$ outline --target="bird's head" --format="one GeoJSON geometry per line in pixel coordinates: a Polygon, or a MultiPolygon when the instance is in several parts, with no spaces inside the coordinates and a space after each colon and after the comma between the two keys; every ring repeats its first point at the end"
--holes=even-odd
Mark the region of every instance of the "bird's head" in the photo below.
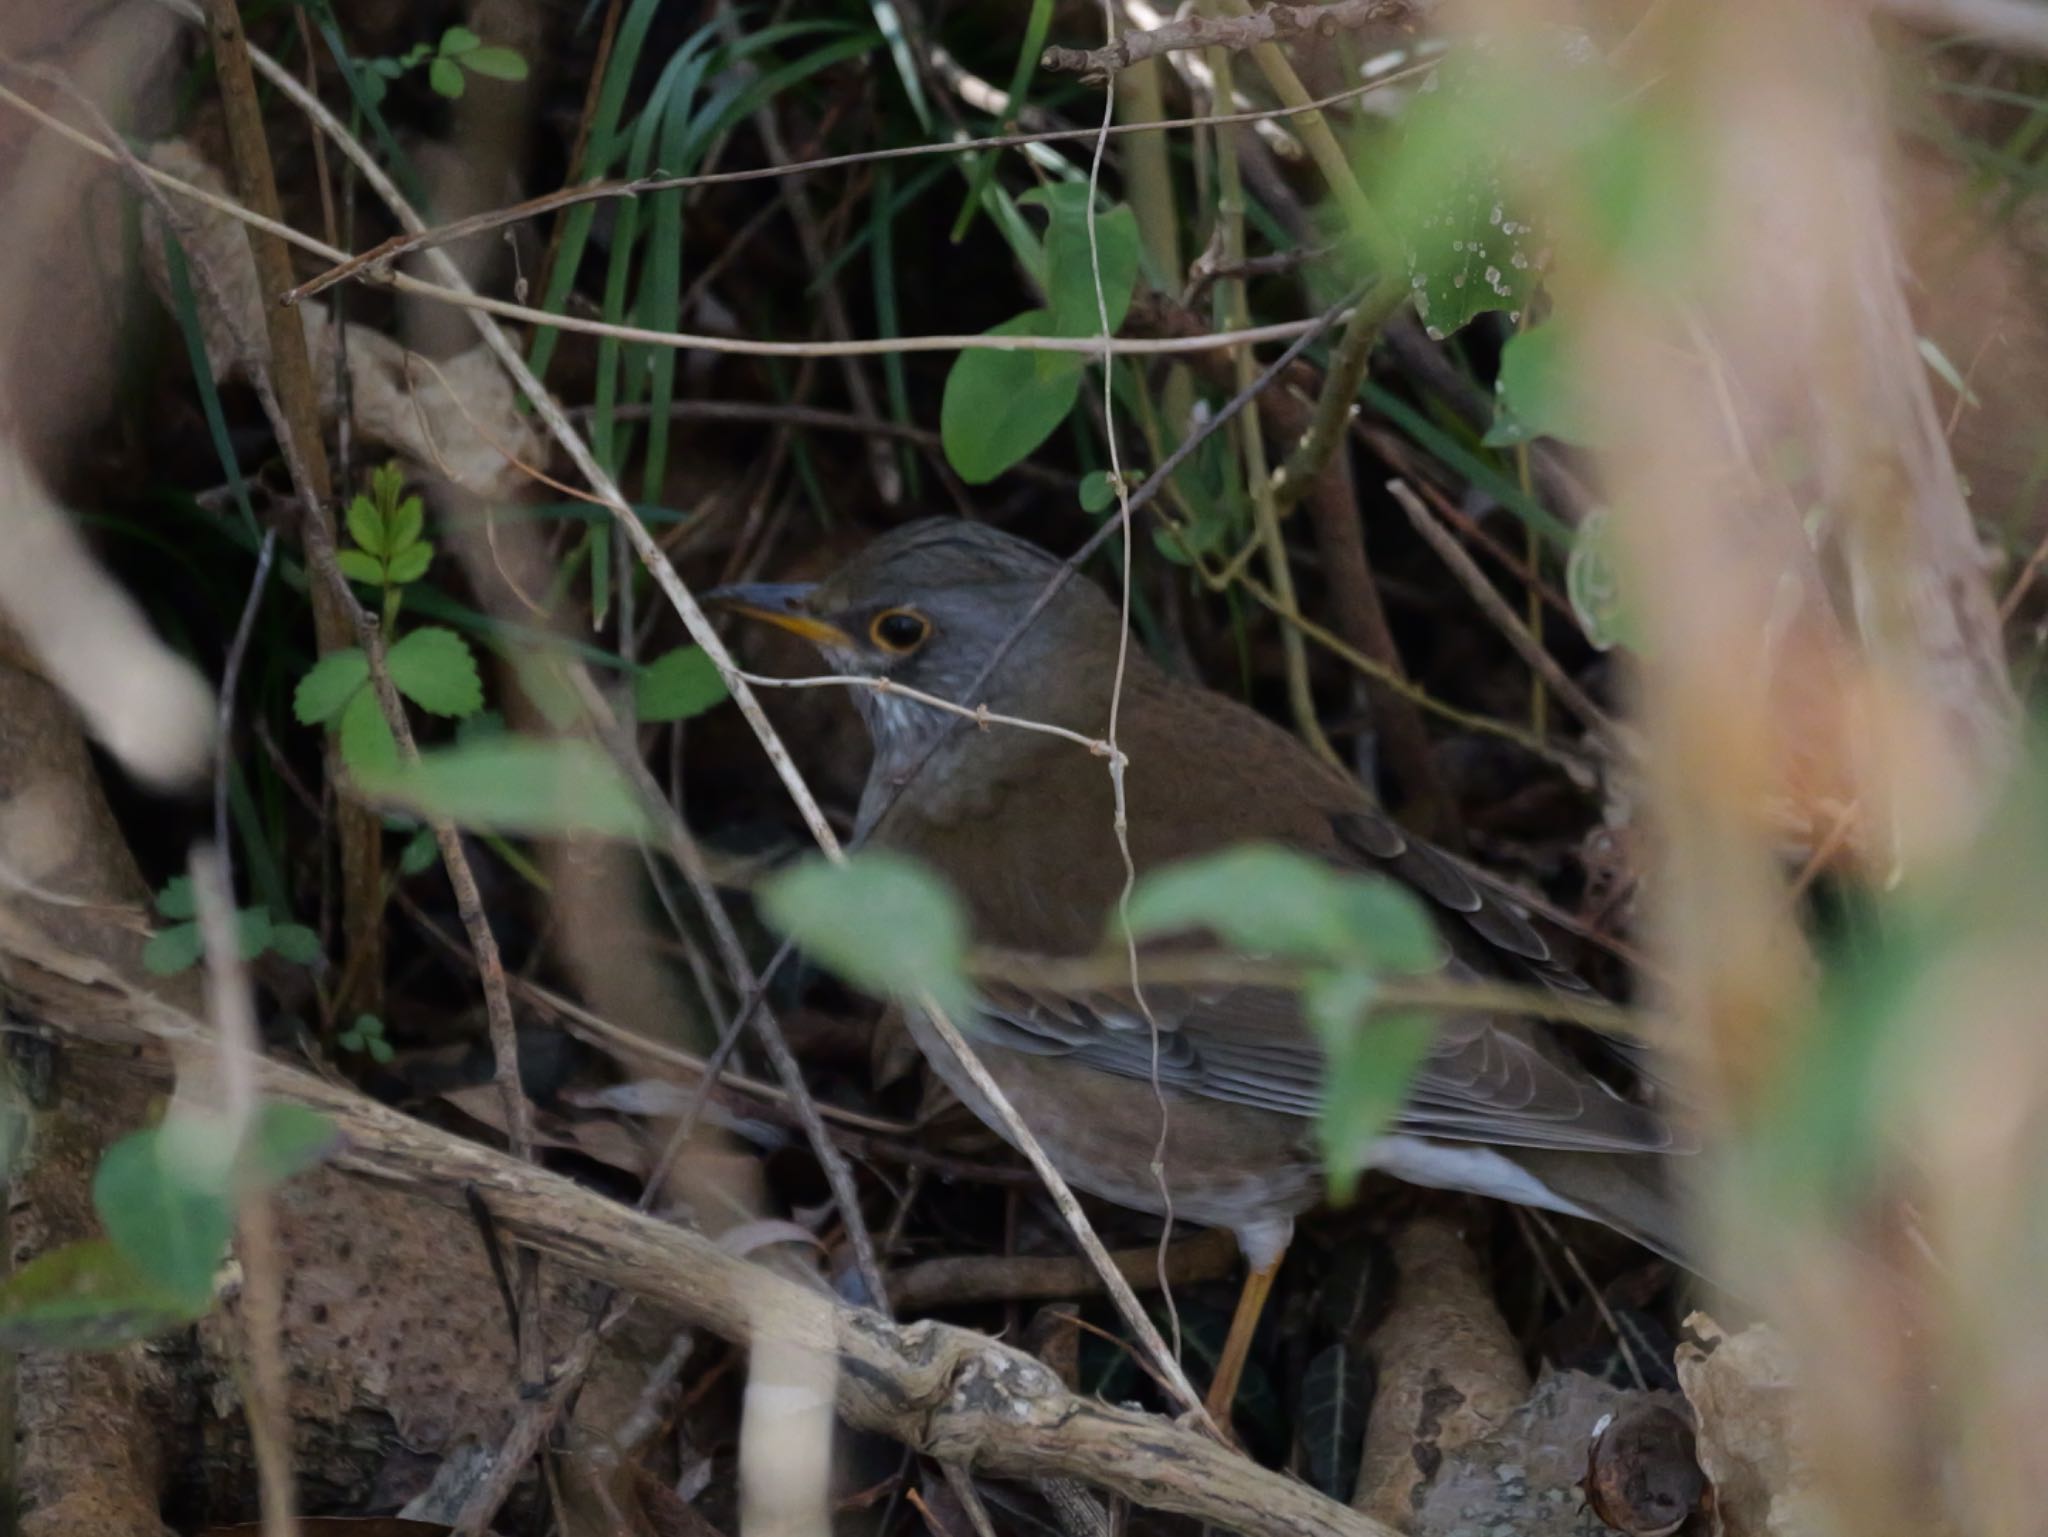
{"type": "MultiPolygon", "coordinates": [[[[813,644],[828,667],[840,675],[873,677],[970,707],[982,703],[1008,713],[1070,725],[1076,706],[1099,692],[1095,678],[1113,658],[1118,616],[1103,594],[1086,580],[1069,579],[1033,618],[1033,609],[1060,568],[1057,560],[1029,542],[987,526],[950,519],[926,519],[900,527],[874,542],[832,576],[816,584],[750,584],[717,589],[706,600],[798,635],[813,644]],[[1030,621],[986,682],[968,693],[998,650],[1027,617],[1030,621]]],[[[946,722],[945,714],[896,691],[856,688],[855,697],[883,764],[915,756],[946,722]]]]}

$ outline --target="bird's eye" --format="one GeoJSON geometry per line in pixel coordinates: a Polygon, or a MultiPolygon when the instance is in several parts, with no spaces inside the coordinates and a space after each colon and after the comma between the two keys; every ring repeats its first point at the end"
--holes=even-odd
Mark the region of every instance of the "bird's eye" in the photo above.
{"type": "Polygon", "coordinates": [[[897,608],[884,611],[876,616],[870,626],[871,639],[881,648],[899,654],[905,654],[915,649],[927,639],[931,629],[929,621],[913,610],[897,608]]]}

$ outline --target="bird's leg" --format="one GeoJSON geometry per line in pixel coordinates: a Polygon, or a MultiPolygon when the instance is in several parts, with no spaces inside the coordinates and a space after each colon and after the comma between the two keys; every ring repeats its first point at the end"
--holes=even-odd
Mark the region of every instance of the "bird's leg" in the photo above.
{"type": "Polygon", "coordinates": [[[1253,1266],[1248,1273],[1205,1403],[1209,1416],[1220,1426],[1228,1427],[1232,1407],[1257,1325],[1285,1253],[1264,1267],[1253,1266]]]}

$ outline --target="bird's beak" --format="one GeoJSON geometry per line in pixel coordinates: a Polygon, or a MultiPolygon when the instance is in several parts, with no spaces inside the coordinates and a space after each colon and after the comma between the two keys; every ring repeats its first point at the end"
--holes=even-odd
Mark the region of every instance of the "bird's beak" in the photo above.
{"type": "Polygon", "coordinates": [[[803,611],[803,605],[816,588],[816,583],[749,583],[722,587],[703,594],[701,601],[779,627],[819,646],[851,646],[852,638],[837,626],[803,611]]]}

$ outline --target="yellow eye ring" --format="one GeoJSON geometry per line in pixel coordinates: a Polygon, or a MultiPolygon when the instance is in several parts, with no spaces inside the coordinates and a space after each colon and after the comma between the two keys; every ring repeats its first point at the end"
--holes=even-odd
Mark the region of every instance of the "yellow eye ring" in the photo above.
{"type": "Polygon", "coordinates": [[[932,626],[924,616],[908,608],[893,608],[877,614],[871,622],[869,631],[870,639],[879,648],[898,655],[906,654],[918,648],[929,638],[932,626]]]}

